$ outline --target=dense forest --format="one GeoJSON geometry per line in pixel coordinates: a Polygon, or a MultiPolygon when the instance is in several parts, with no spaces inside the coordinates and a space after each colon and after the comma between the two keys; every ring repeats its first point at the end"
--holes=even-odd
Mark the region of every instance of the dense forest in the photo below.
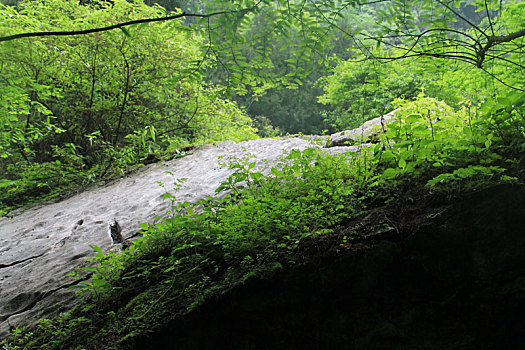
{"type": "Polygon", "coordinates": [[[446,200],[501,184],[523,185],[525,173],[525,2],[517,0],[394,0],[376,1],[336,0],[259,0],[125,1],[3,0],[0,11],[0,215],[5,215],[18,208],[78,192],[95,183],[121,177],[149,163],[185,156],[191,149],[228,140],[236,141],[295,135],[321,135],[356,128],[363,123],[391,112],[392,118],[376,133],[354,142],[367,144],[360,152],[331,155],[317,148],[288,152],[268,173],[261,172],[255,159],[229,161],[234,174],[217,189],[218,196],[194,203],[176,203],[176,191],[165,194],[173,204],[166,216],[152,225],[143,224],[143,235],[127,250],[106,252],[95,246],[90,266],[77,273],[79,291],[85,302],[57,320],[43,320],[36,330],[17,329],[2,343],[3,349],[66,349],[133,348],[132,342],[256,276],[265,276],[310,261],[327,239],[342,249],[352,246],[352,233],[342,229],[378,207],[400,200],[413,202],[430,196],[446,200]]]}
{"type": "Polygon", "coordinates": [[[214,141],[250,139],[257,136],[277,136],[289,133],[321,134],[356,127],[366,121],[395,109],[394,99],[414,100],[421,92],[459,110],[468,105],[476,107],[489,98],[519,99],[523,80],[521,32],[517,31],[505,37],[495,33],[507,33],[520,26],[522,3],[495,3],[492,10],[463,2],[438,8],[417,1],[408,8],[394,2],[390,8],[381,3],[373,4],[341,3],[291,4],[287,1],[270,4],[254,2],[253,8],[236,9],[240,4],[222,1],[185,3],[181,15],[176,1],[148,5],[135,2],[110,2],[73,4],[57,1],[41,3],[21,2],[14,7],[3,7],[3,37],[23,32],[38,32],[45,35],[24,39],[4,40],[2,47],[2,124],[0,168],[3,212],[34,200],[48,199],[91,182],[122,174],[143,160],[175,156],[188,147],[214,141]],[[87,35],[45,36],[46,32],[102,28],[124,21],[145,22],[87,35]],[[170,12],[180,18],[154,23],[147,19],[169,17],[170,12]]]}

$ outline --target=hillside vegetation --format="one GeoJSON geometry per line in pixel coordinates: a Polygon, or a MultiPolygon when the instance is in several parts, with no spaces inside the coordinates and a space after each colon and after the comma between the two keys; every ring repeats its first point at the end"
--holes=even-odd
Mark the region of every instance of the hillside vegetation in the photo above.
{"type": "MultiPolygon", "coordinates": [[[[177,187],[184,185],[184,179],[177,179],[164,198],[172,203],[170,210],[151,225],[142,224],[143,236],[126,249],[106,252],[95,246],[91,265],[78,273],[80,305],[57,319],[43,319],[35,329],[16,329],[2,344],[5,349],[131,349],[154,332],[254,279],[268,279],[280,272],[319,263],[333,252],[352,252],[354,240],[370,234],[394,229],[384,221],[371,225],[369,216],[392,204],[402,208],[433,201],[446,203],[503,183],[523,187],[525,172],[525,110],[523,44],[519,45],[491,61],[490,75],[461,59],[445,68],[439,55],[392,60],[389,65],[366,59],[404,55],[403,49],[379,45],[347,58],[332,58],[327,75],[319,82],[325,90],[319,101],[332,107],[321,113],[328,129],[344,130],[395,109],[394,118],[358,142],[361,150],[333,155],[318,148],[289,152],[266,173],[260,169],[265,161],[248,157],[228,162],[235,173],[217,189],[217,196],[193,203],[177,202],[177,187]]],[[[233,56],[221,56],[220,43],[213,47],[206,36],[195,36],[179,21],[160,24],[140,24],[127,29],[78,36],[26,38],[0,44],[1,95],[0,180],[2,211],[64,193],[88,182],[120,175],[152,154],[158,158],[179,155],[184,147],[223,140],[242,140],[257,137],[249,117],[227,97],[240,73],[232,69],[225,78],[228,60],[244,62],[240,51],[232,51],[233,56]],[[215,52],[215,59],[203,60],[202,53],[215,52]]],[[[91,7],[53,0],[44,3],[20,2],[19,9],[3,8],[0,36],[21,31],[72,29],[87,23],[100,27],[114,22],[166,15],[162,7],[117,1],[91,7]]],[[[279,71],[266,60],[258,61],[260,46],[251,51],[254,65],[246,68],[249,80],[237,90],[237,98],[247,94],[255,98],[280,85],[299,88],[303,61],[297,62],[288,72],[290,80],[268,83],[279,71]],[[268,70],[268,81],[258,77],[268,70]]],[[[522,23],[523,3],[508,1],[497,22],[501,31],[522,23]]],[[[289,38],[301,37],[303,28],[290,25],[289,38]]],[[[276,129],[266,121],[258,126],[262,134],[276,129]]],[[[270,8],[268,12],[278,19],[281,10],[270,8]]],[[[254,29],[246,25],[241,33],[247,35],[254,29]]],[[[490,16],[480,19],[480,26],[490,20],[490,16]]],[[[421,7],[422,23],[426,9],[421,7]]]]}
{"type": "MultiPolygon", "coordinates": [[[[177,20],[159,25],[143,25],[121,31],[74,37],[24,39],[2,44],[0,57],[3,82],[0,86],[2,97],[0,147],[0,214],[32,201],[45,200],[94,182],[122,175],[139,163],[182,155],[185,148],[211,142],[230,140],[240,141],[256,137],[251,121],[235,104],[221,97],[221,88],[204,83],[200,67],[202,38],[187,32],[177,20]]],[[[165,15],[165,9],[124,1],[92,7],[61,1],[39,2],[20,2],[18,13],[11,9],[3,8],[0,35],[21,31],[54,30],[73,30],[81,25],[104,26],[120,21],[134,20],[165,15]]]]}
{"type": "Polygon", "coordinates": [[[362,227],[349,231],[343,229],[385,203],[410,199],[416,201],[428,196],[449,200],[502,183],[523,183],[523,113],[525,106],[524,99],[512,101],[512,105],[495,103],[473,114],[467,109],[457,111],[433,99],[421,96],[417,101],[402,104],[396,112],[396,118],[374,144],[365,148],[358,154],[329,155],[320,150],[291,151],[267,176],[256,170],[256,160],[241,159],[230,164],[236,171],[217,191],[230,191],[225,198],[211,198],[195,203],[176,203],[176,191],[166,194],[166,199],[174,201],[171,210],[156,224],[144,227],[144,236],[123,252],[104,253],[96,246],[97,255],[91,260],[97,264],[79,273],[79,278],[93,272],[91,279],[78,285],[88,297],[84,303],[58,320],[43,320],[37,330],[28,333],[17,331],[10,340],[11,348],[79,349],[84,348],[133,347],[134,340],[194,310],[210,299],[227,292],[253,278],[266,278],[281,270],[306,264],[328,253],[314,249],[328,239],[342,249],[351,249],[354,238],[372,227],[362,227]]]}

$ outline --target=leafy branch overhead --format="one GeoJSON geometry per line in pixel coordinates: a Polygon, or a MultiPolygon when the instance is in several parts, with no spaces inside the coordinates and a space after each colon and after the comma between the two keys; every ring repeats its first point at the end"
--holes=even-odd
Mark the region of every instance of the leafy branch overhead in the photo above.
{"type": "Polygon", "coordinates": [[[513,11],[524,13],[525,8],[522,2],[510,1],[506,2],[487,0],[474,2],[458,1],[402,1],[394,0],[388,10],[380,10],[381,21],[384,25],[380,35],[369,35],[367,39],[400,49],[403,54],[383,57],[383,59],[395,59],[418,56],[427,56],[465,61],[483,69],[490,60],[501,60],[519,67],[524,68],[519,60],[509,60],[506,56],[514,52],[522,52],[525,46],[524,40],[518,40],[525,36],[525,23],[521,22],[513,23],[504,22],[508,14],[513,11]]]}
{"type": "MultiPolygon", "coordinates": [[[[506,55],[524,48],[525,27],[523,21],[510,27],[501,23],[500,18],[504,16],[508,6],[517,6],[516,11],[525,11],[524,5],[511,1],[503,2],[495,0],[472,1],[446,0],[389,0],[368,2],[356,0],[337,1],[333,0],[280,0],[276,1],[256,0],[245,1],[241,0],[221,1],[215,0],[207,2],[202,13],[183,12],[135,20],[118,22],[111,25],[74,30],[54,31],[30,31],[0,36],[0,42],[35,37],[84,35],[117,29],[121,29],[138,24],[160,22],[192,17],[201,19],[199,30],[208,32],[206,36],[215,46],[211,51],[215,52],[225,70],[232,70],[232,66],[241,66],[249,71],[252,64],[259,68],[254,73],[273,63],[268,61],[267,47],[263,48],[264,38],[274,38],[276,34],[284,41],[288,40],[291,31],[298,30],[303,38],[296,47],[298,60],[309,59],[314,55],[321,55],[328,44],[330,35],[338,31],[351,38],[361,51],[370,53],[370,41],[389,47],[394,47],[402,50],[402,54],[375,58],[396,59],[417,56],[427,56],[466,61],[482,69],[488,61],[499,59],[523,67],[519,62],[507,59],[506,55]],[[339,25],[345,9],[372,6],[380,16],[374,32],[363,33],[361,27],[349,32],[339,25]],[[246,65],[247,58],[239,55],[239,46],[246,42],[248,24],[261,19],[271,21],[271,25],[250,40],[260,43],[259,60],[246,65]],[[262,17],[270,12],[271,16],[262,17]]],[[[250,79],[249,74],[242,74],[233,68],[234,82],[239,82],[240,78],[250,79]]],[[[4,8],[4,16],[19,16],[14,9],[6,13],[4,8]]],[[[293,72],[296,76],[301,76],[300,72],[293,72]]]]}
{"type": "Polygon", "coordinates": [[[80,30],[58,31],[27,32],[0,37],[0,42],[8,41],[25,38],[45,37],[54,36],[71,36],[91,34],[108,31],[116,29],[120,29],[128,33],[130,33],[124,28],[133,25],[169,21],[187,17],[207,18],[220,15],[236,13],[243,13],[248,12],[252,9],[242,9],[244,10],[232,11],[222,11],[206,14],[196,14],[183,12],[177,14],[154,18],[149,18],[127,21],[107,26],[80,30]]]}

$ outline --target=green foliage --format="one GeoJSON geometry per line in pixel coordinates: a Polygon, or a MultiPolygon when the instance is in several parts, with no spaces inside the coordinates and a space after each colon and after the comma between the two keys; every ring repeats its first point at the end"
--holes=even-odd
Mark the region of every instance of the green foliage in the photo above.
{"type": "Polygon", "coordinates": [[[252,89],[257,97],[262,91],[279,86],[296,87],[301,84],[301,80],[309,73],[305,66],[311,66],[311,62],[317,59],[316,55],[322,52],[329,45],[329,40],[325,40],[326,35],[337,16],[336,14],[324,14],[325,4],[335,11],[335,1],[326,0],[319,3],[300,0],[296,2],[284,0],[269,2],[263,2],[254,0],[230,1],[214,0],[207,2],[208,13],[222,12],[222,15],[206,18],[202,25],[208,32],[213,55],[217,62],[216,67],[221,69],[228,86],[243,94],[252,89]],[[289,50],[292,54],[282,62],[278,50],[289,50]],[[285,65],[286,71],[272,69],[278,65],[285,65]]]}
{"type": "Polygon", "coordinates": [[[286,134],[295,134],[300,133],[316,135],[328,128],[322,118],[322,114],[323,106],[316,101],[321,92],[320,88],[315,86],[315,82],[319,76],[319,72],[315,71],[302,79],[302,85],[293,89],[285,88],[276,88],[265,91],[264,95],[256,98],[249,95],[235,97],[239,104],[245,107],[247,112],[255,121],[260,136],[265,137],[286,134]],[[269,125],[261,121],[270,121],[269,125]]]}
{"type": "Polygon", "coordinates": [[[92,298],[97,302],[102,302],[104,297],[111,289],[110,283],[119,276],[118,275],[123,266],[123,261],[117,258],[117,251],[109,251],[106,255],[99,246],[90,245],[96,254],[94,256],[87,258],[90,266],[82,268],[78,271],[70,275],[81,281],[81,282],[70,287],[72,289],[79,289],[86,293],[91,293],[92,298]]]}
{"type": "MultiPolygon", "coordinates": [[[[9,339],[6,339],[1,342],[2,350],[13,350],[32,349],[40,346],[37,339],[35,339],[35,335],[49,339],[48,348],[60,348],[64,337],[68,335],[72,332],[84,327],[89,327],[93,321],[85,316],[73,317],[70,312],[66,312],[60,319],[55,321],[48,319],[40,319],[35,330],[29,333],[26,329],[17,329],[13,330],[9,339]]],[[[78,347],[74,349],[82,349],[78,347]]]]}
{"type": "MultiPolygon", "coordinates": [[[[439,93],[441,88],[446,87],[445,80],[459,87],[446,92],[477,90],[478,78],[465,80],[457,75],[444,77],[446,71],[459,67],[464,70],[466,64],[483,68],[489,74],[509,85],[519,87],[524,78],[520,58],[523,54],[523,46],[519,43],[520,35],[499,41],[501,37],[524,27],[521,19],[522,5],[519,1],[511,1],[504,4],[459,1],[452,3],[426,1],[390,1],[379,4],[361,4],[353,0],[341,1],[325,0],[312,2],[307,0],[291,1],[209,1],[204,3],[172,1],[159,2],[171,10],[180,7],[189,12],[186,20],[192,22],[192,30],[199,31],[206,42],[202,42],[204,51],[199,57],[191,57],[193,71],[200,71],[208,65],[208,72],[213,81],[224,82],[227,92],[251,96],[238,98],[252,116],[262,115],[272,119],[275,125],[288,132],[319,132],[325,128],[320,115],[322,108],[315,100],[319,92],[312,83],[318,77],[327,57],[334,54],[345,59],[354,55],[351,51],[358,51],[367,58],[436,58],[425,66],[429,71],[423,80],[439,78],[444,82],[435,92],[426,91],[428,95],[445,100],[455,107],[464,99],[451,99],[439,93]],[[193,20],[194,11],[203,17],[197,25],[193,20]],[[283,86],[299,89],[294,92],[276,89],[283,86]],[[270,92],[270,96],[264,97],[264,92],[270,92]]],[[[384,83],[365,77],[364,81],[373,83],[361,90],[358,85],[355,98],[349,98],[350,106],[336,106],[338,111],[327,115],[329,122],[339,128],[343,125],[356,125],[340,119],[340,111],[350,111],[352,120],[358,120],[363,115],[374,115],[385,108],[392,97],[413,98],[421,82],[412,76],[397,85],[395,73],[387,73],[393,78],[384,83]],[[364,106],[360,101],[370,95],[379,105],[364,106]]],[[[137,25],[118,33],[132,39],[137,25]]],[[[159,8],[148,13],[152,19],[162,18],[164,14],[159,8]]],[[[178,25],[160,27],[164,33],[166,28],[180,30],[178,25]]],[[[94,21],[90,26],[103,26],[94,21]]],[[[486,85],[487,79],[482,79],[481,84],[486,85]]],[[[129,18],[118,17],[120,22],[129,18]]],[[[137,27],[160,28],[141,25],[137,27]]],[[[65,29],[68,23],[62,20],[65,29]]]]}
{"type": "MultiPolygon", "coordinates": [[[[519,1],[509,1],[504,3],[497,1],[477,1],[473,2],[459,1],[448,2],[442,1],[406,1],[394,0],[388,8],[378,10],[380,30],[370,40],[369,46],[376,45],[396,48],[401,50],[384,50],[381,58],[432,57],[448,60],[453,63],[460,61],[494,75],[493,69],[494,65],[504,65],[517,71],[523,68],[520,58],[523,54],[524,23],[521,16],[516,13],[521,6],[519,1]]],[[[498,79],[508,85],[517,82],[516,87],[523,88],[523,84],[509,76],[498,79]]]]}
{"type": "Polygon", "coordinates": [[[65,188],[70,188],[71,184],[80,184],[84,182],[86,174],[81,169],[77,168],[78,164],[72,163],[63,163],[59,160],[49,162],[29,164],[26,162],[19,162],[15,165],[8,165],[8,171],[22,175],[24,176],[18,179],[0,179],[0,201],[4,207],[18,207],[30,202],[35,198],[46,200],[57,196],[63,193],[65,188]]]}
{"type": "MultiPolygon", "coordinates": [[[[455,108],[459,108],[466,103],[477,105],[496,95],[507,95],[520,94],[519,90],[512,89],[498,81],[482,70],[477,70],[463,63],[458,62],[445,64],[441,61],[434,59],[413,59],[397,60],[387,63],[361,57],[344,61],[339,61],[330,76],[322,78],[320,82],[324,88],[324,94],[318,99],[321,103],[331,105],[331,110],[326,112],[326,120],[333,127],[338,130],[355,128],[364,122],[392,111],[396,106],[394,99],[414,100],[422,90],[428,96],[441,100],[455,108]]],[[[518,72],[503,63],[494,64],[492,72],[508,82],[516,82],[523,77],[523,70],[518,72]]]]}
{"type": "Polygon", "coordinates": [[[500,99],[496,102],[487,102],[479,109],[468,106],[458,111],[435,99],[421,96],[414,102],[399,101],[395,120],[389,124],[382,143],[378,144],[374,150],[376,158],[383,168],[383,179],[394,186],[405,188],[424,182],[442,192],[466,191],[484,187],[491,183],[507,182],[515,180],[504,174],[506,166],[512,167],[522,162],[523,144],[525,140],[523,112],[523,95],[513,93],[516,103],[512,103],[507,99],[500,99]]]}
{"type": "MultiPolygon", "coordinates": [[[[256,137],[250,121],[234,104],[221,98],[221,90],[205,84],[202,80],[200,47],[202,39],[183,30],[179,22],[171,22],[157,25],[145,24],[132,26],[122,31],[112,31],[82,36],[33,38],[0,44],[0,72],[2,76],[0,110],[0,175],[5,183],[19,184],[1,195],[2,207],[18,206],[32,198],[43,199],[55,196],[67,189],[110,176],[118,176],[150,154],[177,154],[183,147],[224,140],[243,140],[256,137]],[[63,174],[63,180],[57,180],[57,174],[63,174]]],[[[118,21],[164,16],[165,12],[162,8],[145,6],[139,2],[116,1],[84,6],[75,3],[54,0],[43,2],[22,1],[16,9],[2,6],[0,35],[27,31],[50,30],[67,30],[108,25],[118,21]]]]}
{"type": "Polygon", "coordinates": [[[283,133],[279,127],[275,127],[272,122],[269,118],[262,115],[256,115],[252,117],[254,126],[257,130],[258,135],[264,138],[271,137],[276,137],[282,135],[283,133]]]}
{"type": "MultiPolygon", "coordinates": [[[[316,100],[316,96],[320,93],[320,89],[314,85],[321,73],[323,66],[316,63],[322,58],[322,53],[316,53],[309,59],[305,59],[302,54],[298,53],[298,47],[302,40],[300,27],[290,23],[292,19],[276,24],[275,19],[283,15],[280,6],[276,3],[251,16],[247,24],[240,28],[238,35],[242,40],[242,46],[235,48],[235,55],[231,63],[238,62],[241,67],[241,80],[242,88],[238,89],[232,96],[246,111],[254,119],[264,117],[271,121],[271,125],[278,128],[282,133],[319,133],[324,127],[319,111],[321,107],[316,100]],[[286,30],[286,40],[283,40],[282,30],[286,30]],[[252,73],[256,77],[249,77],[252,73]]],[[[207,70],[207,77],[215,82],[231,84],[232,73],[221,65],[207,70]]],[[[264,128],[260,134],[264,134],[264,128]]]]}
{"type": "Polygon", "coordinates": [[[235,252],[234,256],[243,256],[245,249],[250,250],[259,245],[285,247],[294,247],[304,238],[330,232],[342,222],[361,213],[363,199],[373,193],[362,193],[358,162],[349,155],[328,156],[314,149],[308,149],[302,152],[293,150],[286,156],[283,162],[272,168],[270,177],[265,176],[259,171],[253,171],[255,161],[242,166],[234,165],[237,170],[219,190],[231,190],[234,205],[217,212],[216,219],[212,227],[227,231],[218,233],[217,239],[235,252]],[[247,186],[244,191],[240,191],[239,186],[247,186]],[[242,234],[232,235],[235,231],[242,234]]]}
{"type": "Polygon", "coordinates": [[[448,194],[470,192],[487,187],[487,185],[496,182],[507,182],[511,183],[516,181],[517,178],[505,175],[499,176],[506,170],[496,166],[469,165],[468,167],[457,169],[450,173],[444,173],[439,175],[428,181],[427,185],[440,192],[445,192],[448,194]]]}
{"type": "Polygon", "coordinates": [[[494,96],[511,93],[514,88],[523,91],[524,72],[523,65],[523,47],[519,40],[503,44],[497,54],[493,50],[485,55],[480,69],[475,66],[481,57],[483,42],[491,35],[503,35],[523,27],[523,18],[517,13],[524,8],[522,3],[511,1],[494,11],[494,3],[488,4],[488,11],[483,2],[466,5],[463,1],[452,4],[415,1],[404,2],[392,1],[391,6],[375,8],[372,13],[377,25],[373,26],[368,21],[361,24],[357,37],[364,37],[353,50],[359,53],[347,61],[336,60],[337,66],[332,70],[333,75],[321,79],[325,94],[319,98],[321,103],[328,104],[332,107],[325,115],[327,122],[336,129],[355,128],[363,122],[391,111],[394,107],[391,103],[395,98],[414,99],[421,90],[428,96],[443,100],[452,107],[459,108],[466,101],[476,105],[494,96]],[[480,40],[474,45],[466,45],[471,40],[480,40]],[[469,13],[476,8],[477,14],[469,13]],[[491,28],[491,34],[484,28],[491,28]]]}
{"type": "Polygon", "coordinates": [[[320,96],[319,101],[324,104],[329,104],[333,106],[332,110],[325,113],[326,122],[330,124],[335,130],[354,129],[366,121],[383,115],[391,111],[394,107],[391,103],[395,98],[414,99],[424,86],[428,86],[430,79],[423,75],[423,69],[419,68],[414,61],[400,61],[389,64],[381,63],[361,57],[344,61],[339,61],[337,65],[333,70],[332,75],[321,79],[324,89],[324,95],[320,96]]]}
{"type": "MultiPolygon", "coordinates": [[[[83,280],[77,287],[89,297],[89,302],[59,321],[46,322],[44,328],[30,333],[19,332],[12,338],[20,348],[39,347],[48,349],[71,348],[92,348],[110,338],[116,348],[132,345],[134,337],[150,332],[176,317],[183,316],[209,299],[224,293],[252,278],[265,278],[284,268],[289,268],[317,257],[307,255],[311,248],[317,251],[323,238],[340,241],[343,247],[351,246],[352,232],[341,231],[349,222],[399,196],[408,196],[418,192],[450,196],[455,196],[505,182],[523,181],[516,176],[523,167],[525,144],[524,98],[520,93],[484,103],[481,108],[467,106],[457,111],[443,102],[421,95],[414,102],[398,100],[394,119],[380,136],[377,144],[363,148],[362,152],[332,155],[316,148],[289,151],[271,168],[257,162],[249,155],[243,158],[224,161],[234,172],[217,190],[218,196],[206,198],[195,203],[177,202],[176,192],[167,192],[165,198],[173,203],[165,218],[157,218],[153,225],[141,224],[143,235],[128,249],[105,253],[97,246],[90,265],[77,274],[83,280]]],[[[175,191],[184,184],[182,178],[173,182],[175,191]]]]}
{"type": "Polygon", "coordinates": [[[444,72],[447,67],[459,64],[482,70],[507,84],[523,89],[523,80],[512,75],[499,76],[503,67],[521,76],[523,71],[522,66],[524,26],[521,14],[523,7],[520,1],[497,2],[492,0],[487,2],[412,0],[394,0],[378,3],[362,3],[351,0],[342,1],[322,0],[313,2],[308,0],[267,2],[238,0],[225,2],[220,0],[208,2],[209,12],[227,10],[226,14],[207,19],[203,26],[209,32],[210,46],[220,68],[225,74],[229,86],[239,86],[243,94],[251,89],[264,91],[278,84],[292,87],[308,76],[310,62],[323,61],[334,53],[346,60],[350,55],[345,49],[355,49],[367,58],[376,58],[383,60],[415,58],[420,59],[428,58],[435,59],[427,68],[444,72]],[[273,70],[279,63],[278,58],[283,59],[289,69],[283,73],[279,70],[273,70]],[[293,53],[287,57],[277,54],[277,50],[289,50],[293,53]]]}

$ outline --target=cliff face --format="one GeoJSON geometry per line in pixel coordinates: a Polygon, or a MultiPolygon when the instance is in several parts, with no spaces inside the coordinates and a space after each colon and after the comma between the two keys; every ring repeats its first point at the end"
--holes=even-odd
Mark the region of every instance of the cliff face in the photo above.
{"type": "Polygon", "coordinates": [[[470,196],[454,203],[436,202],[417,203],[401,208],[385,208],[380,215],[392,230],[353,243],[352,247],[344,249],[332,244],[331,253],[319,260],[292,271],[283,271],[268,280],[253,280],[217,300],[210,300],[198,310],[133,345],[137,349],[412,349],[522,349],[525,342],[523,327],[525,321],[525,188],[521,186],[498,186],[470,196]]]}

